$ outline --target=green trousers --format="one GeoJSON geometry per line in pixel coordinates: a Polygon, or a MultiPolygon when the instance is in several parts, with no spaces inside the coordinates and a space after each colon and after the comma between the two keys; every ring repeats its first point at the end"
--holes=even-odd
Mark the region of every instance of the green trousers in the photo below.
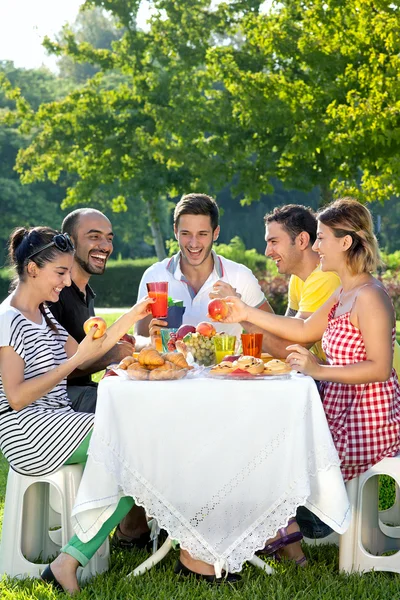
{"type": "MultiPolygon", "coordinates": [[[[134,505],[134,500],[130,497],[123,497],[119,502],[115,511],[103,525],[97,534],[88,542],[84,544],[75,534],[61,550],[63,552],[72,556],[84,567],[89,561],[107,538],[111,532],[131,509],[134,505]]],[[[92,432],[89,433],[80,445],[70,457],[65,464],[85,464],[87,459],[87,452],[92,432]]]]}

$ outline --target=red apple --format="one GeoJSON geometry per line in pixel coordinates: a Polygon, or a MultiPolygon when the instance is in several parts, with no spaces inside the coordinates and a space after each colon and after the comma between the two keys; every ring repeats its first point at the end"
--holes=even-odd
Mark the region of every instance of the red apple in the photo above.
{"type": "Polygon", "coordinates": [[[240,358],[240,355],[226,355],[223,359],[223,361],[228,362],[233,362],[240,358]]]}
{"type": "Polygon", "coordinates": [[[120,339],[120,341],[123,341],[128,343],[132,345],[133,346],[135,346],[135,338],[133,335],[126,333],[120,339]]]}
{"type": "Polygon", "coordinates": [[[212,300],[208,305],[208,313],[210,317],[216,321],[220,321],[225,319],[229,313],[229,309],[227,304],[225,300],[216,298],[212,300]]]}
{"type": "Polygon", "coordinates": [[[208,322],[202,322],[198,324],[196,328],[196,332],[203,336],[207,337],[211,337],[215,335],[216,331],[212,323],[208,322]]]}
{"type": "Polygon", "coordinates": [[[85,334],[87,334],[93,326],[97,327],[96,331],[93,336],[94,339],[102,337],[106,331],[107,325],[104,319],[100,317],[91,317],[84,322],[83,327],[85,334]]]}
{"type": "Polygon", "coordinates": [[[194,333],[196,332],[196,328],[194,326],[190,325],[183,325],[177,330],[176,334],[176,338],[177,340],[181,340],[189,333],[194,333]]]}

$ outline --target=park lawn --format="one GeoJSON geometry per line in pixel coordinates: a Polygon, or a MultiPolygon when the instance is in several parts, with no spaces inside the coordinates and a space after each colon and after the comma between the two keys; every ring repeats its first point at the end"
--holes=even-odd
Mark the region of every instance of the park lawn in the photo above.
{"type": "MultiPolygon", "coordinates": [[[[235,589],[229,586],[213,587],[202,582],[179,580],[173,573],[173,568],[177,555],[177,551],[172,551],[159,565],[143,576],[125,580],[125,575],[144,560],[148,556],[143,552],[134,552],[130,554],[119,552],[112,552],[109,572],[95,578],[86,584],[78,595],[74,596],[77,600],[140,600],[219,600],[239,598],[245,600],[294,600],[298,599],[311,600],[376,600],[380,599],[395,600],[399,599],[399,575],[391,573],[374,573],[346,575],[338,572],[338,548],[332,545],[304,547],[310,565],[304,569],[300,569],[289,563],[276,564],[272,563],[277,573],[271,577],[247,564],[243,571],[243,581],[235,589]]],[[[38,580],[12,580],[5,577],[0,580],[0,599],[5,600],[51,600],[65,598],[64,594],[58,593],[38,580]]],[[[381,482],[381,497],[380,508],[386,508],[392,504],[394,497],[394,483],[388,478],[382,477],[381,482]]],[[[4,457],[0,455],[0,520],[2,520],[8,466],[4,457]]],[[[102,315],[110,325],[121,313],[117,312],[112,314],[102,315]]]]}

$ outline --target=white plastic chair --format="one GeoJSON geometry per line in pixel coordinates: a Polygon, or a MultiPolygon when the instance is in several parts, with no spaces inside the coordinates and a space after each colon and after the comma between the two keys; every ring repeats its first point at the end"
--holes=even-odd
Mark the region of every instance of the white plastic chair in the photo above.
{"type": "Polygon", "coordinates": [[[340,537],[339,569],[347,572],[376,570],[381,571],[400,572],[400,527],[390,527],[385,524],[388,516],[392,518],[398,514],[398,497],[396,497],[396,504],[387,511],[378,511],[379,492],[378,487],[378,475],[387,474],[395,480],[397,487],[400,486],[400,457],[394,457],[384,459],[357,478],[350,481],[346,485],[352,510],[352,520],[348,531],[340,537]],[[394,554],[382,556],[389,551],[398,551],[394,554]]]}
{"type": "MultiPolygon", "coordinates": [[[[70,517],[83,471],[83,464],[64,466],[56,472],[50,475],[34,477],[21,475],[9,468],[3,519],[2,536],[0,551],[0,573],[19,578],[30,577],[38,577],[50,560],[59,553],[60,549],[72,537],[73,533],[70,517]]],[[[109,561],[109,544],[107,539],[86,567],[78,569],[78,578],[82,581],[107,570],[109,561]]]]}

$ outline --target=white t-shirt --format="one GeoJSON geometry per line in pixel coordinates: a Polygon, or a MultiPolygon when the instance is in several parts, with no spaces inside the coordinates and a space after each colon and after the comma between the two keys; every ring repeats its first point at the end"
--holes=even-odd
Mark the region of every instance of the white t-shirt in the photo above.
{"type": "MultiPolygon", "coordinates": [[[[168,295],[175,300],[182,300],[186,309],[183,318],[183,324],[188,324],[196,326],[201,321],[212,321],[207,316],[210,299],[209,295],[215,282],[221,280],[231,285],[240,294],[244,302],[253,307],[260,307],[266,299],[256,278],[250,269],[243,265],[227,259],[212,252],[214,263],[214,269],[200,290],[196,295],[180,269],[180,253],[154,264],[146,270],[140,283],[138,294],[138,301],[147,295],[146,282],[168,281],[168,295]]],[[[231,335],[241,336],[242,327],[238,324],[213,323],[217,331],[223,331],[231,335]]]]}

